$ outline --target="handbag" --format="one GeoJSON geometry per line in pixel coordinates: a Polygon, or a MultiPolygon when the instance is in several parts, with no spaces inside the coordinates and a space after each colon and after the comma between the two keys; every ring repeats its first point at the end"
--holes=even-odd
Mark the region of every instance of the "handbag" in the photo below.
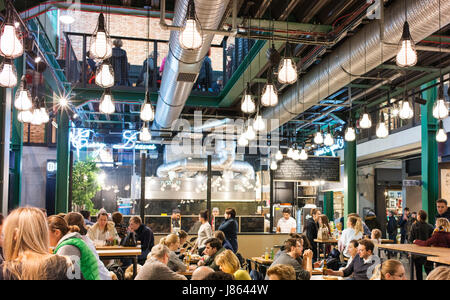
{"type": "Polygon", "coordinates": [[[136,247],[137,245],[136,237],[134,232],[129,232],[126,237],[122,240],[121,245],[125,247],[136,247]]]}
{"type": "Polygon", "coordinates": [[[318,238],[320,240],[328,240],[330,238],[330,234],[327,227],[324,226],[324,227],[319,228],[318,235],[317,239],[318,238]]]}

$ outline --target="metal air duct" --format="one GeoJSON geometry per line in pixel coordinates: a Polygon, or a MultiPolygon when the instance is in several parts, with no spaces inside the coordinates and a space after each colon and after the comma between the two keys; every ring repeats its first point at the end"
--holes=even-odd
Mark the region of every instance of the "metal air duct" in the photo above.
{"type": "MultiPolygon", "coordinates": [[[[305,110],[349,84],[354,78],[345,72],[342,67],[353,74],[363,74],[373,69],[388,60],[396,56],[397,48],[383,44],[380,38],[380,22],[375,20],[365,26],[354,36],[350,38],[326,57],[317,65],[299,79],[298,86],[294,86],[287,90],[280,98],[280,103],[275,107],[264,110],[263,119],[280,119],[279,127],[289,121],[305,110]]],[[[439,30],[439,0],[412,0],[407,2],[408,21],[413,39],[417,42],[422,40],[439,30]]],[[[384,12],[384,32],[385,42],[397,44],[401,37],[405,20],[405,1],[396,1],[384,12]]],[[[450,1],[440,1],[441,26],[443,27],[450,23],[450,1]]],[[[270,130],[279,128],[274,126],[270,130]]]]}

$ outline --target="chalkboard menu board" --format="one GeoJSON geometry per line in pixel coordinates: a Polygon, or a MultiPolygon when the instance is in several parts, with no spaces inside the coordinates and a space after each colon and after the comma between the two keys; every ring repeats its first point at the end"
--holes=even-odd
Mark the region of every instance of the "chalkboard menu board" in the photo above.
{"type": "Polygon", "coordinates": [[[299,160],[295,161],[291,159],[285,159],[279,163],[278,169],[274,171],[274,181],[309,181],[322,180],[332,182],[340,182],[340,158],[336,157],[322,157],[310,156],[306,161],[299,160]]]}
{"type": "Polygon", "coordinates": [[[239,218],[241,223],[240,228],[240,232],[245,233],[249,233],[260,232],[258,233],[264,232],[264,217],[262,216],[240,216],[239,218]]]}

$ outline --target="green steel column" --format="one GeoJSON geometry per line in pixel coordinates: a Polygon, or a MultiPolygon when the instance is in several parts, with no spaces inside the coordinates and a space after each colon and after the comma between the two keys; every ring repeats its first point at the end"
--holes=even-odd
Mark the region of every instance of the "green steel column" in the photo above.
{"type": "Polygon", "coordinates": [[[347,222],[347,218],[348,214],[352,213],[356,213],[357,207],[357,190],[356,186],[357,172],[356,142],[356,141],[352,142],[345,142],[344,149],[344,214],[345,220],[343,225],[345,226],[347,222]]]}
{"type": "MultiPolygon", "coordinates": [[[[10,146],[11,150],[14,154],[14,169],[12,169],[13,177],[13,194],[12,203],[13,207],[9,208],[11,209],[18,208],[21,204],[21,185],[22,163],[23,137],[23,124],[17,120],[18,115],[19,111],[13,105],[11,141],[11,145],[10,146]]],[[[15,60],[15,63],[17,71],[17,77],[19,81],[23,74],[24,60],[23,56],[15,60]]],[[[13,97],[15,93],[20,85],[20,82],[14,90],[13,97]]]]}
{"type": "Polygon", "coordinates": [[[333,196],[334,196],[332,191],[328,192],[325,192],[324,195],[324,203],[323,214],[325,214],[328,218],[330,221],[334,220],[334,210],[333,206],[334,206],[333,196]]]}
{"type": "Polygon", "coordinates": [[[67,213],[69,208],[68,207],[69,178],[70,145],[69,144],[69,118],[67,113],[65,110],[61,109],[57,117],[58,121],[57,138],[57,168],[56,191],[56,198],[55,209],[56,213],[67,213]]]}
{"type": "MultiPolygon", "coordinates": [[[[422,190],[422,209],[428,213],[429,219],[429,223],[434,224],[436,213],[436,202],[439,192],[439,182],[438,159],[438,148],[436,139],[437,125],[437,120],[432,115],[432,109],[437,97],[437,88],[435,87],[422,92],[422,97],[427,100],[427,104],[422,107],[421,111],[422,149],[422,179],[423,183],[422,190]]],[[[421,89],[425,88],[436,83],[436,80],[422,86],[421,89]]]]}

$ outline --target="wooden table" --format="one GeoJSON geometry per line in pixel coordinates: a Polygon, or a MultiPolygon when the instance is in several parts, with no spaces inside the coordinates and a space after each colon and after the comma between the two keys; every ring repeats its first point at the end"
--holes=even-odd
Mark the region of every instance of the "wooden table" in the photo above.
{"type": "Polygon", "coordinates": [[[137,263],[138,255],[139,257],[142,253],[141,249],[131,249],[128,247],[111,247],[114,249],[101,250],[97,250],[97,252],[100,258],[116,259],[131,258],[133,261],[133,278],[135,278],[137,274],[137,263]]]}
{"type": "Polygon", "coordinates": [[[97,246],[95,247],[97,251],[102,250],[112,250],[116,251],[127,250],[141,250],[141,247],[139,246],[133,247],[115,246],[97,246]]]}
{"type": "MultiPolygon", "coordinates": [[[[450,248],[436,247],[430,247],[420,246],[413,244],[383,244],[378,246],[379,250],[380,249],[388,250],[396,252],[402,252],[406,253],[411,254],[409,258],[410,262],[410,280],[414,280],[414,263],[412,257],[412,255],[421,256],[428,257],[430,256],[447,258],[450,257],[450,248]]],[[[388,258],[390,258],[389,251],[388,253],[388,258]]]]}
{"type": "Polygon", "coordinates": [[[428,259],[426,260],[442,264],[450,265],[450,258],[448,257],[442,257],[430,256],[426,258],[428,259]]]}
{"type": "Polygon", "coordinates": [[[381,244],[394,244],[394,241],[393,240],[385,239],[381,239],[381,244]]]}
{"type": "MultiPolygon", "coordinates": [[[[324,279],[324,276],[322,275],[313,275],[310,280],[332,280],[330,279],[324,279]]],[[[325,276],[329,278],[331,277],[332,278],[337,278],[334,280],[344,280],[344,278],[339,276],[325,276]]]]}
{"type": "Polygon", "coordinates": [[[337,244],[338,242],[339,241],[333,238],[326,240],[314,239],[314,241],[317,245],[317,249],[318,261],[320,257],[320,247],[321,243],[323,246],[324,258],[325,260],[327,256],[326,249],[327,244],[337,244]]]}
{"type": "Polygon", "coordinates": [[[267,269],[273,262],[273,260],[271,259],[266,259],[262,257],[253,257],[250,259],[250,263],[253,262],[254,262],[255,266],[255,270],[256,269],[264,276],[265,276],[267,269]]]}

